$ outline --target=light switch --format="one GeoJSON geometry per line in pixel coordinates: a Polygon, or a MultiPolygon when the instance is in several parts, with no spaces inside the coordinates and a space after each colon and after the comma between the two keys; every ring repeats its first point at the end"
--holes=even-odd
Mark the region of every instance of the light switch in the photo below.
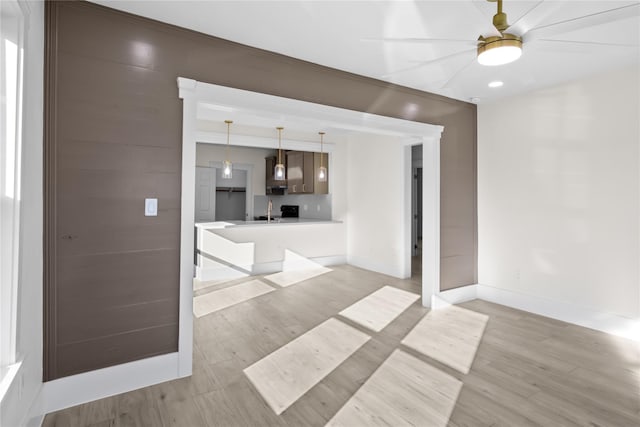
{"type": "Polygon", "coordinates": [[[145,216],[157,216],[158,202],[157,198],[146,198],[145,201],[145,216]]]}

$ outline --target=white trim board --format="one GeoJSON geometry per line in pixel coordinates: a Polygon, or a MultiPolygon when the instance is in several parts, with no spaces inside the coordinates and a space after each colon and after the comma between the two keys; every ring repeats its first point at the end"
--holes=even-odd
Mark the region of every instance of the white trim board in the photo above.
{"type": "MultiPolygon", "coordinates": [[[[252,269],[252,275],[256,275],[269,274],[284,271],[284,261],[277,261],[275,262],[261,263],[253,264],[252,269]]],[[[336,255],[334,256],[326,256],[309,258],[310,261],[317,264],[322,267],[326,267],[344,264],[348,263],[345,255],[336,255]]]]}
{"type": "Polygon", "coordinates": [[[62,378],[44,383],[42,391],[42,409],[45,414],[77,405],[178,378],[180,358],[178,352],[149,358],[62,378]]]}
{"type": "MultiPolygon", "coordinates": [[[[248,275],[237,271],[230,267],[221,266],[220,268],[205,268],[196,266],[196,277],[201,281],[223,280],[225,279],[232,280],[243,277],[248,277],[248,275]]],[[[279,261],[252,264],[250,275],[254,276],[259,275],[275,273],[280,272],[285,270],[285,260],[279,261]]],[[[336,255],[332,256],[326,256],[309,258],[309,261],[322,267],[326,267],[336,265],[346,264],[347,260],[345,255],[336,255]]]]}
{"type": "Polygon", "coordinates": [[[178,86],[183,94],[182,89],[191,89],[195,91],[199,102],[195,114],[190,119],[220,120],[222,118],[235,120],[233,122],[264,127],[270,127],[277,123],[287,129],[306,130],[329,129],[404,137],[412,136],[421,141],[423,137],[434,137],[438,139],[444,128],[442,126],[378,115],[255,92],[200,82],[178,76],[178,86]],[[212,116],[212,112],[220,113],[212,116]]]}
{"type": "Polygon", "coordinates": [[[640,319],[628,318],[575,305],[502,289],[480,284],[476,284],[441,292],[434,296],[432,308],[436,309],[445,307],[451,304],[457,304],[474,299],[478,299],[517,309],[599,331],[640,342],[640,319]]]}
{"type": "MultiPolygon", "coordinates": [[[[277,139],[270,137],[266,137],[250,135],[245,135],[237,133],[233,135],[233,146],[252,147],[257,148],[278,149],[277,139]]],[[[320,147],[318,141],[301,141],[282,138],[281,142],[283,150],[296,150],[303,151],[320,152],[320,147]]],[[[226,145],[227,141],[227,134],[218,132],[208,131],[197,131],[196,136],[197,142],[216,145],[226,145]]],[[[335,144],[330,142],[323,142],[323,152],[332,154],[335,150],[335,144]]]]}
{"type": "Polygon", "coordinates": [[[458,304],[478,298],[477,295],[477,285],[470,285],[435,293],[432,297],[431,309],[440,309],[451,305],[458,304]]]}
{"type": "Polygon", "coordinates": [[[484,285],[477,284],[477,297],[483,300],[530,312],[536,314],[604,332],[636,341],[640,341],[640,319],[633,319],[595,310],[564,302],[556,301],[484,285]]]}
{"type": "Polygon", "coordinates": [[[46,415],[42,409],[43,405],[43,386],[41,385],[30,407],[28,412],[25,417],[21,425],[25,427],[40,427],[42,424],[46,415]]]}

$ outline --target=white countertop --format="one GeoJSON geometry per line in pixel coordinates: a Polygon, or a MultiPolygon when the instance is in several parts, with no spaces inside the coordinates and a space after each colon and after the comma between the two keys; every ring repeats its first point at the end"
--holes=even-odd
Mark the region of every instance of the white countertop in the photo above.
{"type": "Polygon", "coordinates": [[[242,227],[268,227],[279,226],[300,225],[323,224],[329,224],[342,223],[342,221],[316,219],[298,218],[280,218],[276,219],[272,219],[270,223],[265,220],[245,221],[221,221],[196,223],[194,226],[205,229],[216,229],[242,227]]]}

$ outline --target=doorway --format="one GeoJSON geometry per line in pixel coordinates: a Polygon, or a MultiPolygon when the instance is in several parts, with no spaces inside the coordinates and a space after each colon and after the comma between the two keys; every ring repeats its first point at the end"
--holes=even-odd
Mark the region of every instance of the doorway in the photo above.
{"type": "Polygon", "coordinates": [[[217,168],[203,167],[196,167],[195,212],[195,223],[204,222],[239,220],[244,220],[248,218],[247,205],[247,170],[238,170],[234,171],[233,179],[229,180],[221,179],[221,169],[217,168]]]}
{"type": "Polygon", "coordinates": [[[197,166],[195,177],[195,190],[194,215],[195,223],[231,220],[250,220],[253,216],[253,164],[233,164],[233,179],[221,179],[222,161],[211,161],[208,167],[197,166]]]}
{"type": "Polygon", "coordinates": [[[411,192],[412,196],[411,211],[411,224],[412,228],[411,247],[411,277],[415,280],[421,280],[422,270],[422,234],[423,218],[423,183],[422,144],[411,146],[411,192]]]}
{"type": "Polygon", "coordinates": [[[217,172],[220,176],[216,176],[215,207],[215,221],[221,221],[244,220],[248,219],[248,214],[246,210],[246,201],[248,194],[246,190],[247,184],[247,172],[244,170],[234,170],[232,179],[221,179],[221,174],[221,170],[217,168],[217,172]]]}
{"type": "MultiPolygon", "coordinates": [[[[410,272],[411,210],[411,145],[421,144],[423,151],[423,179],[422,183],[423,205],[422,231],[423,235],[421,292],[423,306],[430,306],[433,296],[439,292],[440,236],[440,138],[444,127],[436,125],[393,118],[221,86],[178,77],[179,95],[183,102],[182,186],[181,199],[181,237],[179,365],[179,375],[190,375],[192,366],[193,336],[193,269],[191,253],[194,244],[192,231],[194,226],[196,143],[206,134],[198,129],[198,112],[204,109],[218,115],[217,120],[229,119],[229,111],[234,113],[234,120],[242,117],[245,123],[258,126],[265,121],[272,124],[275,116],[282,124],[302,123],[315,129],[330,128],[347,132],[358,131],[395,137],[402,146],[401,167],[396,170],[401,173],[402,186],[397,190],[403,193],[396,200],[403,205],[397,219],[401,228],[396,261],[400,264],[403,276],[410,272]]],[[[273,138],[246,138],[246,146],[274,148],[273,138]]],[[[225,134],[221,132],[211,132],[209,139],[215,143],[224,144],[225,134]]],[[[374,200],[370,200],[373,206],[381,206],[374,200]]],[[[248,206],[247,211],[252,212],[254,206],[248,206]]],[[[296,148],[296,143],[290,143],[289,147],[296,148]]],[[[248,187],[253,180],[248,178],[248,187]]]]}

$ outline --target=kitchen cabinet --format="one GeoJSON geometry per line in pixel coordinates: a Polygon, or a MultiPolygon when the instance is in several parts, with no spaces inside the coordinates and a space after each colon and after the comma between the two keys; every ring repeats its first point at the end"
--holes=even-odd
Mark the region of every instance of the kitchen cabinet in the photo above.
{"type": "MultiPolygon", "coordinates": [[[[328,194],[328,187],[327,182],[319,182],[316,174],[320,164],[320,153],[293,151],[287,152],[287,175],[288,179],[287,184],[288,194],[328,194]]],[[[323,163],[326,167],[328,159],[327,155],[323,153],[323,163]]]]}
{"type": "Polygon", "coordinates": [[[297,151],[289,151],[287,154],[287,171],[288,179],[287,186],[289,194],[306,194],[313,193],[313,186],[314,182],[313,177],[313,153],[297,151]]]}

